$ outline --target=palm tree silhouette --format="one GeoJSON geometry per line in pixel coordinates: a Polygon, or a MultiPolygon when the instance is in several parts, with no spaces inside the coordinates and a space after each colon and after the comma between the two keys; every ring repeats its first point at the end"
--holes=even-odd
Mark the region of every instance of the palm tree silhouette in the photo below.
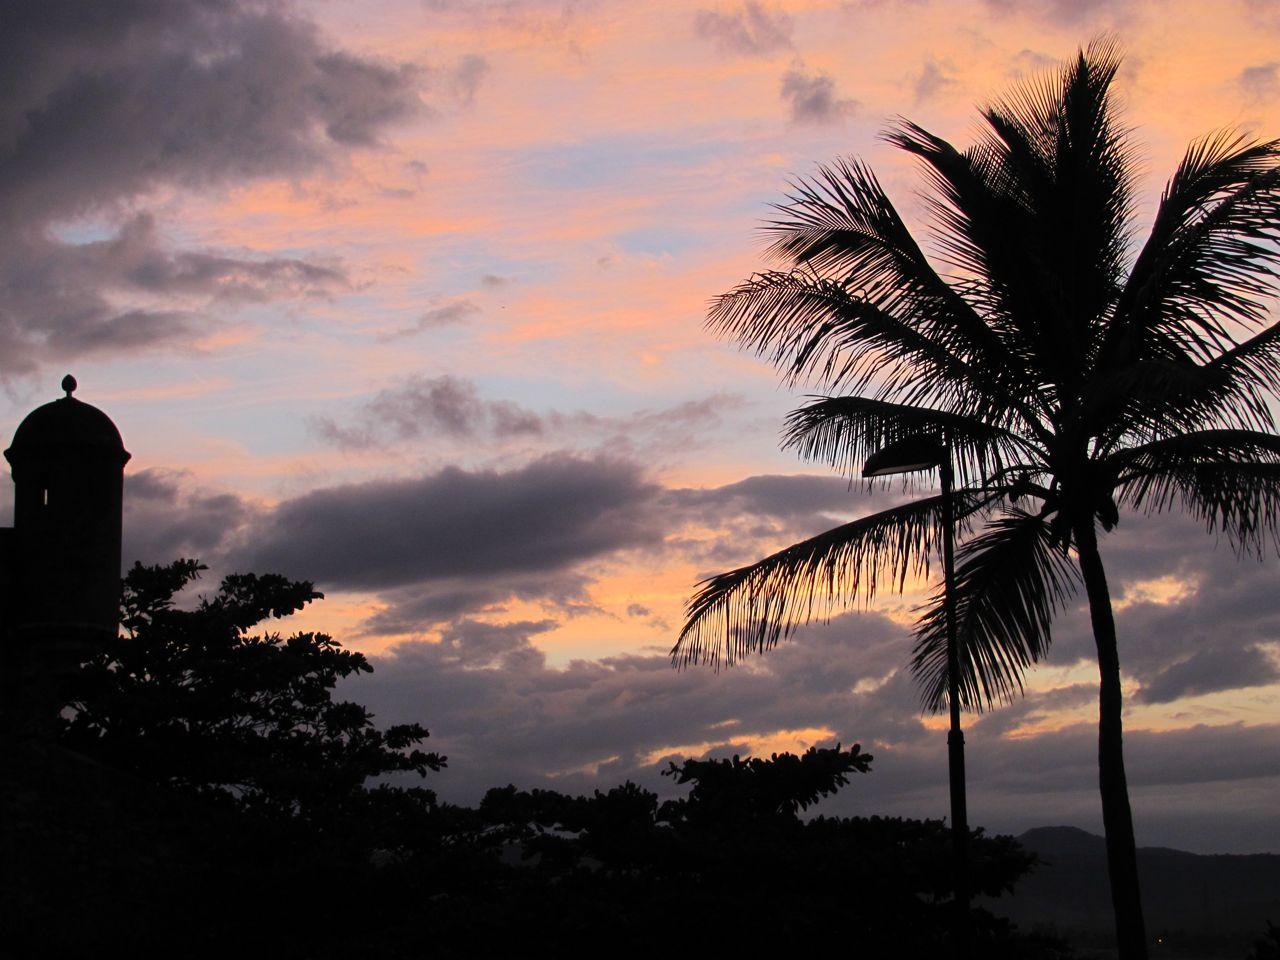
{"type": "MultiPolygon", "coordinates": [[[[1115,621],[1097,535],[1118,523],[1120,507],[1153,513],[1182,508],[1244,551],[1260,554],[1276,544],[1280,502],[1280,442],[1267,401],[1280,390],[1280,326],[1266,319],[1280,255],[1280,145],[1222,132],[1192,143],[1163,194],[1144,244],[1133,239],[1135,152],[1111,94],[1120,59],[1111,43],[1094,42],[1056,74],[1028,83],[982,111],[985,124],[976,143],[963,152],[911,122],[897,122],[885,139],[923,161],[940,273],[918,245],[870,170],[856,160],[840,161],[797,183],[766,229],[784,269],[758,274],[712,303],[708,324],[775,363],[791,383],[812,382],[825,392],[790,415],[785,444],[853,474],[872,451],[907,437],[947,435],[958,478],[951,505],[970,534],[958,552],[955,597],[961,648],[959,692],[964,709],[984,709],[1020,693],[1024,668],[1046,654],[1052,619],[1082,581],[1088,603],[1100,670],[1099,777],[1118,945],[1124,960],[1147,956],[1122,745],[1122,690],[1115,621]]],[[[942,498],[934,494],[857,520],[701,583],[672,654],[677,663],[720,662],[768,649],[801,625],[925,572],[938,540],[942,498]]],[[[944,607],[939,594],[923,609],[912,664],[930,708],[947,703],[944,607]]]]}

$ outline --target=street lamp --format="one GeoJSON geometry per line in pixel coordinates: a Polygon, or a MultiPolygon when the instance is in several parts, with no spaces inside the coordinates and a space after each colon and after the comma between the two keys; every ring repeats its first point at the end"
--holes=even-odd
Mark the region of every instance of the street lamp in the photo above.
{"type": "Polygon", "coordinates": [[[955,932],[957,954],[966,958],[970,952],[970,938],[968,856],[968,827],[965,782],[964,740],[961,724],[959,690],[959,656],[954,589],[954,512],[952,502],[953,469],[949,439],[944,432],[942,439],[926,435],[910,437],[890,444],[868,458],[863,471],[863,478],[881,477],[939,468],[941,481],[943,533],[944,603],[950,720],[948,743],[952,835],[955,865],[954,886],[957,912],[955,932]]]}

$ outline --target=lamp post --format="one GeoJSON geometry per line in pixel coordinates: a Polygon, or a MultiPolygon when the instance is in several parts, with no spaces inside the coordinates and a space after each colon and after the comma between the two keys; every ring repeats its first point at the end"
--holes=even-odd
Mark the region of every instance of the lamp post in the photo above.
{"type": "Polygon", "coordinates": [[[925,435],[909,438],[890,444],[867,459],[863,472],[864,478],[881,477],[939,468],[942,495],[944,595],[950,724],[948,739],[949,776],[952,834],[955,869],[954,886],[956,913],[954,932],[956,954],[966,959],[971,954],[970,899],[968,868],[968,826],[965,777],[964,738],[961,723],[959,695],[959,656],[954,587],[954,511],[952,501],[953,471],[949,437],[944,433],[941,439],[925,435]]]}

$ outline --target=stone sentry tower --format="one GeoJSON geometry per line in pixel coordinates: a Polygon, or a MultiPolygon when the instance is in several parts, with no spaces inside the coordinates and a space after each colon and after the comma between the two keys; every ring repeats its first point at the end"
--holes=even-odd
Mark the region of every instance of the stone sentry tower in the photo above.
{"type": "Polygon", "coordinates": [[[123,469],[130,456],[114,423],[100,410],[71,396],[78,385],[70,374],[61,382],[67,396],[34,409],[21,423],[4,455],[11,466],[14,485],[14,527],[0,530],[0,633],[5,649],[0,661],[0,718],[8,729],[33,733],[51,728],[56,718],[60,683],[118,629],[120,595],[123,469]]]}

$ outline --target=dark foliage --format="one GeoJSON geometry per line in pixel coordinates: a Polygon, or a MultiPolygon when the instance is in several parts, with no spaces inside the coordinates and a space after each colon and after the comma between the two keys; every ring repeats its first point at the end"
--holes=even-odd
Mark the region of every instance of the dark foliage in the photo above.
{"type": "MultiPolygon", "coordinates": [[[[79,955],[109,946],[145,956],[276,958],[558,956],[632,955],[677,949],[702,953],[813,952],[835,941],[857,956],[914,958],[946,955],[951,845],[944,823],[887,818],[802,818],[796,814],[817,793],[829,793],[869,760],[854,747],[748,761],[687,761],[674,767],[676,778],[692,787],[687,797],[665,800],[631,782],[584,798],[543,790],[493,789],[475,809],[427,803],[411,792],[381,789],[357,792],[309,817],[268,815],[261,809],[214,804],[89,769],[92,791],[78,793],[87,769],[52,764],[53,777],[18,797],[7,787],[3,852],[12,855],[0,909],[12,957],[79,955]]],[[[995,897],[1006,893],[1035,861],[1011,839],[974,832],[972,845],[975,888],[995,897]]],[[[984,957],[1056,959],[1070,955],[1059,943],[1024,936],[985,910],[975,912],[984,957]]]]}
{"type": "Polygon", "coordinates": [[[802,756],[773,754],[769,759],[754,757],[743,760],[735,754],[731,759],[686,760],[680,765],[671,762],[666,773],[678,784],[694,783],[682,813],[685,818],[706,825],[729,821],[744,825],[759,821],[791,818],[849,783],[849,774],[870,772],[871,755],[861,753],[858,744],[846,752],[837,747],[833,749],[811,748],[802,756]]]}
{"type": "Polygon", "coordinates": [[[204,567],[195,560],[181,560],[165,566],[134,566],[123,581],[122,633],[84,668],[71,687],[61,738],[64,746],[147,780],[208,795],[233,798],[243,805],[278,806],[293,812],[309,811],[321,804],[349,801],[369,778],[406,770],[421,775],[444,766],[444,757],[416,748],[429,732],[417,723],[377,730],[368,711],[359,704],[334,700],[331,692],[341,678],[372,670],[365,658],[322,633],[252,633],[263,622],[289,616],[321,596],[309,582],[294,582],[277,575],[236,574],[225,578],[214,595],[200,598],[190,610],[175,606],[175,597],[196,580],[204,567]]]}
{"type": "Polygon", "coordinates": [[[1280,927],[1268,921],[1266,932],[1254,941],[1254,946],[1246,960],[1280,960],[1280,927]]]}
{"type": "MultiPolygon", "coordinates": [[[[868,772],[871,758],[856,747],[846,751],[838,747],[763,759],[687,760],[668,768],[674,781],[692,787],[685,797],[664,801],[631,782],[587,797],[509,787],[490,790],[476,811],[442,809],[457,831],[451,840],[498,854],[507,867],[488,877],[489,889],[452,889],[441,923],[479,956],[513,950],[513,936],[556,945],[571,954],[596,950],[725,952],[810,951],[835,939],[857,955],[923,957],[945,954],[949,908],[949,834],[943,822],[878,818],[800,818],[799,811],[846,785],[851,774],[868,772]]],[[[1035,862],[1009,838],[974,836],[976,885],[993,897],[1005,893],[1035,862]]],[[[990,914],[978,912],[981,937],[988,957],[1064,956],[1059,947],[1027,940],[990,914]]]]}
{"type": "MultiPolygon", "coordinates": [[[[412,749],[427,732],[415,724],[378,733],[364,708],[331,700],[334,683],[369,664],[322,635],[251,634],[266,618],[287,616],[318,596],[310,585],[272,576],[230,576],[215,594],[180,610],[174,598],[202,569],[193,561],[134,568],[125,582],[124,635],[80,676],[61,746],[30,744],[4,768],[0,830],[0,921],[7,935],[3,956],[34,957],[89,954],[108,946],[142,956],[281,958],[388,958],[630,954],[678,950],[708,953],[815,950],[833,940],[865,956],[933,957],[944,953],[950,912],[951,845],[944,823],[886,818],[804,818],[800,815],[869,771],[872,758],[855,745],[758,758],[687,760],[665,771],[688,794],[667,800],[630,782],[586,797],[511,787],[490,790],[475,809],[437,803],[430,790],[365,785],[370,775],[437,770],[444,760],[412,749]]],[[[973,833],[974,889],[1002,896],[1036,861],[1008,837],[990,838],[973,833]]],[[[1061,945],[1023,936],[988,912],[977,911],[979,936],[989,957],[1064,957],[1061,945]]]]}

